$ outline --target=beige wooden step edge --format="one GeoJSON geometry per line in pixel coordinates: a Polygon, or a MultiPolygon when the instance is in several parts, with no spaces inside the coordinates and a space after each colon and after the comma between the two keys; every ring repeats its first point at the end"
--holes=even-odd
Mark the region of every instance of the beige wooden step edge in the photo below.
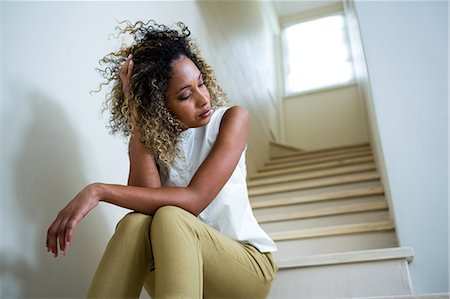
{"type": "Polygon", "coordinates": [[[305,256],[294,259],[279,261],[277,263],[279,269],[287,269],[320,266],[343,264],[366,262],[399,259],[406,259],[410,264],[413,260],[413,249],[410,247],[396,247],[392,248],[373,249],[357,251],[323,254],[317,255],[305,256]]]}
{"type": "Polygon", "coordinates": [[[334,151],[313,153],[309,152],[303,152],[287,157],[270,159],[266,164],[267,165],[277,164],[301,160],[301,161],[315,158],[324,157],[330,157],[338,155],[348,153],[346,154],[357,153],[363,151],[370,151],[372,150],[369,146],[365,146],[363,147],[359,147],[344,149],[339,149],[334,151]]]}
{"type": "Polygon", "coordinates": [[[283,161],[269,162],[265,163],[263,167],[257,171],[261,171],[268,168],[276,167],[280,165],[282,166],[292,164],[311,164],[317,161],[326,160],[336,160],[346,158],[351,158],[355,156],[361,156],[361,154],[371,155],[373,153],[371,149],[367,148],[368,149],[362,149],[354,150],[350,152],[349,151],[339,152],[334,153],[331,155],[312,156],[306,159],[298,159],[283,161]]]}
{"type": "MultiPolygon", "coordinates": [[[[300,151],[304,153],[319,153],[333,151],[339,150],[343,149],[343,150],[347,149],[356,148],[367,146],[370,146],[370,143],[366,142],[364,143],[354,144],[350,145],[334,147],[327,148],[315,150],[302,150],[295,147],[287,146],[288,149],[295,149],[300,151]]],[[[279,158],[273,158],[273,160],[286,158],[285,157],[281,157],[279,158]]],[[[281,145],[279,146],[285,146],[286,148],[286,145],[279,144],[281,145]]],[[[297,155],[296,153],[291,155],[293,155],[293,156],[297,155]]]]}
{"type": "Polygon", "coordinates": [[[309,179],[317,178],[330,177],[338,175],[343,175],[376,170],[376,166],[375,163],[367,163],[363,164],[346,166],[341,166],[319,170],[310,171],[308,172],[298,173],[283,175],[256,180],[251,181],[246,184],[248,188],[259,186],[265,186],[263,185],[282,183],[290,182],[309,179]]]}
{"type": "Polygon", "coordinates": [[[340,160],[335,161],[331,161],[302,166],[298,166],[294,167],[268,171],[261,173],[257,173],[253,175],[248,177],[248,182],[254,181],[258,181],[266,178],[281,175],[286,175],[290,174],[316,170],[329,169],[346,166],[357,165],[367,163],[374,162],[373,156],[362,156],[364,157],[352,158],[348,158],[340,160]]]}
{"type": "Polygon", "coordinates": [[[270,237],[276,242],[279,241],[283,241],[303,239],[322,237],[330,236],[343,235],[372,232],[387,231],[391,231],[395,229],[393,221],[387,220],[389,221],[372,222],[368,223],[343,225],[326,227],[304,229],[270,233],[270,237]]]}
{"type": "Polygon", "coordinates": [[[284,192],[300,190],[316,188],[332,186],[348,184],[371,181],[379,180],[380,176],[379,176],[378,172],[370,172],[366,173],[362,173],[335,177],[315,179],[307,180],[303,181],[284,184],[253,187],[248,189],[248,195],[251,196],[264,195],[284,192]]]}
{"type": "Polygon", "coordinates": [[[327,162],[335,161],[339,161],[350,158],[357,158],[362,157],[373,156],[373,153],[369,150],[363,151],[356,153],[343,153],[338,155],[326,157],[316,157],[312,159],[281,163],[265,166],[261,167],[263,168],[258,169],[258,173],[262,173],[281,169],[297,167],[317,164],[327,162]]]}
{"type": "Polygon", "coordinates": [[[329,207],[311,210],[293,212],[289,213],[283,213],[266,215],[262,215],[256,218],[260,224],[265,223],[305,219],[315,218],[329,216],[350,214],[368,212],[388,210],[387,201],[377,201],[379,202],[374,202],[353,204],[349,204],[341,206],[335,207],[329,207]]]}
{"type": "Polygon", "coordinates": [[[358,197],[371,196],[384,195],[384,190],[382,186],[374,186],[341,191],[336,191],[316,194],[304,195],[299,197],[291,198],[284,198],[251,202],[252,209],[270,208],[271,207],[292,205],[299,204],[332,200],[336,200],[352,198],[358,197]]]}

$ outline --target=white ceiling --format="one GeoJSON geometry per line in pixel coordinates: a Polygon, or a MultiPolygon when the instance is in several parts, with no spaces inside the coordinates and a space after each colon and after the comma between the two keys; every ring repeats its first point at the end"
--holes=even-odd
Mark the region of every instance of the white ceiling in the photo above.
{"type": "Polygon", "coordinates": [[[331,4],[342,3],[342,0],[327,1],[317,0],[272,0],[274,7],[278,17],[281,17],[295,14],[300,12],[313,10],[314,9],[331,4]]]}

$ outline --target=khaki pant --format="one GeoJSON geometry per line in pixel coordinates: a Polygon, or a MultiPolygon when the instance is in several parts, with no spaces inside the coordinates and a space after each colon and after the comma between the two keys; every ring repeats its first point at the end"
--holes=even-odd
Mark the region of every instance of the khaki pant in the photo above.
{"type": "Polygon", "coordinates": [[[130,213],[120,221],[114,235],[108,244],[89,289],[87,298],[138,298],[144,285],[152,298],[263,298],[267,296],[276,271],[276,266],[270,253],[261,253],[254,247],[234,241],[206,224],[191,214],[177,207],[167,206],[159,209],[153,217],[138,213],[130,213]]]}

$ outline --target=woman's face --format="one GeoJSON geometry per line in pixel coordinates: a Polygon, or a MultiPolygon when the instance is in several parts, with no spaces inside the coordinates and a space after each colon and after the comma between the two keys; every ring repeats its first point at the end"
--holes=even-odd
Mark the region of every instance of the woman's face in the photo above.
{"type": "Polygon", "coordinates": [[[204,126],[209,123],[212,111],[209,91],[203,81],[201,73],[194,63],[184,55],[172,62],[172,73],[169,82],[166,97],[166,105],[173,115],[182,122],[184,129],[204,126]]]}

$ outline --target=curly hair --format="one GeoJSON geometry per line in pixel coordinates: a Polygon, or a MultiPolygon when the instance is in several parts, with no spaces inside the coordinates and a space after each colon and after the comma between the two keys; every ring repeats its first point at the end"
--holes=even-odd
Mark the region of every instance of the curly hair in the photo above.
{"type": "Polygon", "coordinates": [[[112,52],[104,56],[99,62],[103,69],[97,69],[107,81],[100,84],[100,91],[103,86],[111,85],[112,89],[106,96],[104,109],[110,111],[109,128],[112,134],[121,133],[125,136],[139,135],[141,144],[166,166],[170,165],[178,153],[177,143],[182,130],[180,121],[174,117],[167,107],[165,102],[169,79],[172,71],[171,63],[182,56],[190,58],[200,71],[211,97],[211,106],[215,108],[223,106],[227,103],[226,95],[218,84],[212,69],[204,60],[197,45],[189,38],[190,32],[187,26],[181,22],[177,23],[178,29],[173,29],[150,20],[146,23],[139,21],[133,24],[128,21],[121,22],[125,27],[115,27],[119,31],[117,38],[122,34],[130,34],[134,40],[129,46],[124,46],[116,52],[112,52]],[[124,96],[119,70],[131,53],[134,65],[129,84],[129,96],[124,96]]]}

